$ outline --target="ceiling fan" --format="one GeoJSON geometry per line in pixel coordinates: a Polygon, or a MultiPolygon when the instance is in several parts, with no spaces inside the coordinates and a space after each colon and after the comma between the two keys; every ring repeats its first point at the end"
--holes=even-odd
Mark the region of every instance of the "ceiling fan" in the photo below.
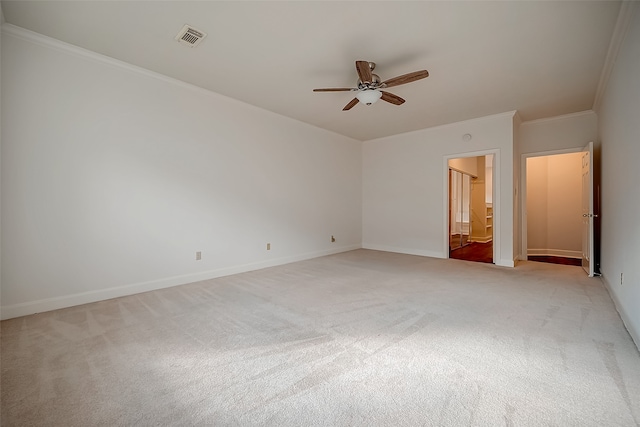
{"type": "Polygon", "coordinates": [[[349,110],[359,102],[369,106],[381,99],[395,105],[402,105],[405,101],[403,98],[380,89],[387,88],[413,82],[428,77],[430,73],[426,70],[417,71],[382,81],[378,75],[372,73],[376,65],[376,63],[360,60],[355,62],[356,69],[358,76],[357,88],[329,88],[313,89],[314,92],[332,92],[349,91],[358,92],[355,98],[348,103],[343,109],[343,111],[349,110]]]}

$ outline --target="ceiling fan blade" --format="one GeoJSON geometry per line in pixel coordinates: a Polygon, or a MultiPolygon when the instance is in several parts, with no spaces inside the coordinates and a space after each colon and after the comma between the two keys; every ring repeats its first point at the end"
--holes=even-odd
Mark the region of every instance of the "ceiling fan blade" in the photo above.
{"type": "Polygon", "coordinates": [[[395,77],[390,79],[383,82],[381,86],[384,87],[391,87],[400,85],[416,81],[425,78],[429,76],[429,72],[426,70],[422,70],[395,77]]]}
{"type": "Polygon", "coordinates": [[[314,92],[331,92],[350,91],[355,91],[358,89],[354,88],[321,88],[317,89],[313,89],[314,92]]]}
{"type": "Polygon", "coordinates": [[[357,98],[355,98],[349,102],[343,109],[343,111],[345,111],[349,110],[353,107],[359,102],[357,98]]]}
{"type": "Polygon", "coordinates": [[[382,94],[381,99],[387,102],[391,103],[395,105],[400,105],[404,103],[405,101],[404,99],[394,94],[385,91],[381,91],[382,94]]]}
{"type": "Polygon", "coordinates": [[[356,68],[359,78],[362,83],[368,84],[372,83],[372,79],[373,79],[371,70],[368,61],[356,61],[356,68]]]}

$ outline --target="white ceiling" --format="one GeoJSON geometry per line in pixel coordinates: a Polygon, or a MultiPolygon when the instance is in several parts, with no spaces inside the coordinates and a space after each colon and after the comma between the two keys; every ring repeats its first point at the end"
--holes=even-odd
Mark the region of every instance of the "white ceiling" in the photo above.
{"type": "Polygon", "coordinates": [[[517,109],[524,121],[591,109],[620,6],[618,1],[504,1],[500,2],[302,1],[226,1],[22,1],[1,1],[6,22],[214,91],[259,107],[360,140],[366,140],[517,109]],[[313,93],[312,88],[354,86],[356,82],[355,59],[377,62],[376,72],[383,79],[426,68],[431,74],[427,79],[388,89],[408,101],[399,107],[382,101],[370,106],[358,105],[346,113],[341,108],[355,96],[351,92],[313,93]],[[185,23],[209,33],[198,47],[191,49],[173,39],[185,23]]]}

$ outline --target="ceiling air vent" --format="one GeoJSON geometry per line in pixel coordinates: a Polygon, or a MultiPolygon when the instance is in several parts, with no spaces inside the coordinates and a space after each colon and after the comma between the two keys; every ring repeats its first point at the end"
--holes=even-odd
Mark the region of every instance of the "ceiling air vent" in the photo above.
{"type": "Polygon", "coordinates": [[[196,47],[202,40],[207,34],[188,25],[185,25],[177,35],[174,39],[191,47],[196,47]]]}

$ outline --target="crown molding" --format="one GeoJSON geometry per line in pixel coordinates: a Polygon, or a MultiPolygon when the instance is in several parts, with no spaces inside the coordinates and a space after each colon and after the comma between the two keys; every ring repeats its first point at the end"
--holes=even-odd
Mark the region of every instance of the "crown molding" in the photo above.
{"type": "Polygon", "coordinates": [[[636,1],[626,0],[622,2],[614,30],[612,36],[605,61],[597,88],[592,109],[597,112],[600,106],[621,46],[627,33],[634,10],[636,1]]]}
{"type": "Polygon", "coordinates": [[[461,126],[462,125],[471,125],[476,122],[482,122],[488,120],[497,119],[505,117],[509,117],[515,120],[519,116],[517,110],[511,110],[511,111],[472,118],[455,122],[448,123],[401,133],[378,138],[361,141],[365,143],[372,142],[406,136],[408,135],[421,133],[421,132],[437,130],[461,126]]]}
{"type": "Polygon", "coordinates": [[[329,130],[247,103],[190,83],[138,66],[53,38],[9,23],[3,23],[1,30],[2,34],[6,35],[68,54],[83,59],[100,63],[129,72],[141,75],[210,97],[264,113],[308,126],[354,142],[363,142],[357,139],[340,134],[334,131],[329,130]]]}
{"type": "Polygon", "coordinates": [[[586,116],[596,114],[592,109],[583,111],[555,116],[537,119],[526,121],[521,122],[521,126],[551,122],[564,120],[574,118],[578,118],[582,116],[586,116]]]}
{"type": "Polygon", "coordinates": [[[206,94],[239,102],[241,102],[209,90],[132,64],[62,41],[6,22],[2,27],[2,34],[10,36],[71,55],[135,73],[144,75],[151,78],[192,90],[206,94]]]}

